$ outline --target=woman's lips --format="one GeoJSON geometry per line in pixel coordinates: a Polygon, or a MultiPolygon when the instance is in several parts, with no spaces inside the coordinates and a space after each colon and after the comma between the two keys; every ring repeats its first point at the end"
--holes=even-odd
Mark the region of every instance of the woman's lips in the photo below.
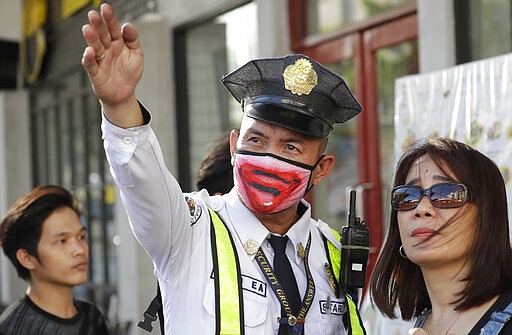
{"type": "Polygon", "coordinates": [[[426,238],[431,236],[435,232],[433,229],[427,228],[417,228],[413,230],[411,234],[412,237],[421,237],[426,238]]]}

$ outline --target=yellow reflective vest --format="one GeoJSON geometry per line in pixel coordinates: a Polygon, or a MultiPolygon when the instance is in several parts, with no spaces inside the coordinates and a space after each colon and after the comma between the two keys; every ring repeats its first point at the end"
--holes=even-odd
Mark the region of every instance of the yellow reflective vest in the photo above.
{"type": "MultiPolygon", "coordinates": [[[[244,324],[242,282],[238,257],[235,246],[229,231],[223,222],[214,210],[208,208],[210,214],[212,226],[211,233],[211,239],[215,286],[216,335],[241,335],[245,334],[244,324]],[[237,290],[233,290],[232,287],[237,287],[237,290]]],[[[347,334],[352,335],[367,335],[363,325],[355,304],[349,295],[345,294],[349,322],[346,326],[347,334]]],[[[339,277],[341,262],[341,251],[331,242],[327,239],[326,248],[326,253],[337,281],[339,282],[339,277]]],[[[336,238],[340,241],[340,234],[334,230],[332,230],[336,238]]]]}

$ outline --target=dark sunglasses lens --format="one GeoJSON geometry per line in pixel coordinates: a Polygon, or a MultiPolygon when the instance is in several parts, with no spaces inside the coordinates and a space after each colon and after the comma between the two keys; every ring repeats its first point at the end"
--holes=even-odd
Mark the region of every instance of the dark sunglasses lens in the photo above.
{"type": "Polygon", "coordinates": [[[421,190],[418,186],[412,185],[406,185],[397,187],[393,190],[392,195],[391,203],[394,210],[407,210],[415,208],[419,202],[422,196],[421,190]]]}
{"type": "Polygon", "coordinates": [[[454,208],[463,206],[466,202],[467,198],[467,193],[465,188],[462,184],[452,183],[445,183],[441,184],[435,185],[431,187],[430,196],[431,203],[436,207],[441,208],[454,208]]]}

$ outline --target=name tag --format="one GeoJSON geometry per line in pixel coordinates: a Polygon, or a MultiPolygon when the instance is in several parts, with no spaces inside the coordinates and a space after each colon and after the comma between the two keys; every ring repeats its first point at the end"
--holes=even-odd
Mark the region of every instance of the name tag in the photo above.
{"type": "Polygon", "coordinates": [[[319,301],[320,307],[320,312],[323,314],[342,315],[346,312],[347,308],[344,302],[336,301],[331,301],[329,302],[325,300],[321,300],[319,301]]]}
{"type": "Polygon", "coordinates": [[[243,289],[264,297],[266,297],[267,287],[266,283],[260,280],[245,275],[241,275],[242,279],[242,287],[243,289]]]}

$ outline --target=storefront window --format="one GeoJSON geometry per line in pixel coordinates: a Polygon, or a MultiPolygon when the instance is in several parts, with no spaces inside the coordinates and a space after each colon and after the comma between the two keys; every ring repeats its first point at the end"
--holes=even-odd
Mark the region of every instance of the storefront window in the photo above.
{"type": "Polygon", "coordinates": [[[512,51],[512,0],[456,0],[455,5],[457,44],[457,63],[463,63],[487,58],[508,53],[512,51]]]}
{"type": "Polygon", "coordinates": [[[191,191],[195,189],[195,176],[200,162],[212,142],[226,130],[238,127],[241,116],[240,105],[231,97],[220,81],[222,77],[252,59],[257,57],[258,38],[257,33],[257,12],[255,3],[249,3],[193,27],[188,27],[182,30],[178,29],[175,40],[176,72],[176,90],[179,130],[178,128],[179,150],[179,166],[178,179],[184,191],[191,191]]]}
{"type": "MultiPolygon", "coordinates": [[[[31,90],[31,109],[34,185],[53,184],[62,186],[72,191],[77,198],[85,214],[82,218],[83,224],[88,228],[91,264],[89,271],[90,281],[83,287],[77,288],[87,294],[101,294],[114,291],[117,280],[116,263],[113,240],[114,228],[113,213],[114,197],[112,196],[114,187],[106,162],[100,135],[100,109],[98,101],[90,92],[90,85],[84,71],[78,71],[62,78],[58,81],[50,81],[31,90]]],[[[90,296],[86,296],[96,302],[104,303],[90,296]]]]}
{"type": "Polygon", "coordinates": [[[327,33],[336,30],[354,22],[360,21],[373,16],[379,13],[396,8],[403,5],[415,1],[407,0],[318,0],[309,0],[307,3],[307,35],[327,33]]]}
{"type": "MultiPolygon", "coordinates": [[[[326,153],[334,155],[336,161],[332,171],[327,177],[326,180],[314,188],[314,205],[313,210],[315,216],[320,217],[332,227],[341,232],[341,227],[347,223],[347,210],[349,202],[349,190],[353,189],[359,180],[357,158],[357,129],[356,118],[341,124],[336,124],[334,131],[330,134],[326,153]]],[[[354,78],[353,63],[353,59],[348,59],[339,63],[327,65],[329,69],[343,77],[352,91],[353,89],[354,78]]]]}
{"type": "Polygon", "coordinates": [[[380,157],[382,194],[384,214],[384,221],[386,228],[389,221],[390,209],[389,203],[393,180],[393,176],[395,165],[395,153],[394,149],[395,129],[394,125],[395,109],[394,103],[395,91],[394,79],[418,72],[418,54],[417,41],[409,41],[391,47],[379,49],[376,54],[378,86],[378,106],[380,141],[380,157]]]}

